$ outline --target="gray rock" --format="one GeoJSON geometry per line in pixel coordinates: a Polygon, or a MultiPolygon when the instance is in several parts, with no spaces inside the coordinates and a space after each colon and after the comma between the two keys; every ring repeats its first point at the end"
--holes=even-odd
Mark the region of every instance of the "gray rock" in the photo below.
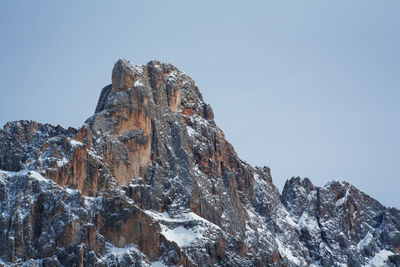
{"type": "Polygon", "coordinates": [[[94,114],[79,130],[25,121],[7,123],[0,134],[0,257],[5,264],[52,266],[150,266],[155,262],[173,266],[331,266],[340,265],[358,266],[385,260],[387,265],[398,266],[400,246],[400,212],[396,209],[390,209],[345,182],[333,182],[323,187],[315,187],[309,179],[293,178],[287,181],[281,195],[274,185],[269,167],[255,168],[240,159],[215,122],[211,106],[205,103],[199,89],[191,78],[172,65],[153,61],[143,66],[137,66],[124,59],[115,64],[112,74],[112,84],[103,88],[94,114]]]}

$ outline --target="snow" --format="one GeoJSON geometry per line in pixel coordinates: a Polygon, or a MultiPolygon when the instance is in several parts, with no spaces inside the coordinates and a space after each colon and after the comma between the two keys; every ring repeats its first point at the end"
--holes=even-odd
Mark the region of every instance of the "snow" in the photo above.
{"type": "Polygon", "coordinates": [[[377,253],[375,255],[369,262],[366,266],[365,264],[364,267],[372,267],[387,266],[385,263],[389,256],[394,255],[394,253],[390,251],[384,249],[377,253]]]}
{"type": "Polygon", "coordinates": [[[168,80],[169,82],[171,81],[176,82],[179,74],[177,71],[178,70],[175,70],[169,74],[168,80]]]}
{"type": "Polygon", "coordinates": [[[92,150],[88,149],[87,152],[88,150],[89,155],[93,157],[94,158],[99,161],[103,161],[104,160],[103,157],[102,157],[98,155],[92,150]]]}
{"type": "Polygon", "coordinates": [[[130,64],[132,65],[135,72],[139,74],[142,74],[143,72],[143,68],[141,66],[130,64]]]}
{"type": "Polygon", "coordinates": [[[64,158],[61,160],[57,160],[57,165],[59,168],[63,166],[68,163],[68,159],[64,158]]]}
{"type": "Polygon", "coordinates": [[[204,119],[205,118],[199,116],[196,114],[194,114],[194,119],[197,125],[201,125],[205,127],[209,126],[208,125],[208,121],[204,119]]]}
{"type": "Polygon", "coordinates": [[[71,138],[70,143],[73,147],[82,146],[84,145],[82,142],[72,139],[71,138]]]}
{"type": "Polygon", "coordinates": [[[161,66],[158,64],[154,64],[153,67],[157,69],[161,70],[161,66]]]}
{"type": "Polygon", "coordinates": [[[73,195],[71,194],[75,194],[81,191],[78,190],[76,189],[65,188],[65,190],[69,193],[67,194],[73,195]]]}
{"type": "Polygon", "coordinates": [[[295,228],[298,228],[298,226],[294,221],[290,215],[290,214],[287,213],[285,217],[286,222],[290,225],[295,228]]]}
{"type": "MultiPolygon", "coordinates": [[[[112,259],[117,259],[117,262],[127,256],[130,257],[135,254],[144,258],[145,258],[145,255],[134,245],[129,245],[125,247],[121,248],[115,246],[109,243],[106,243],[107,253],[97,261],[100,263],[106,263],[106,265],[110,265],[109,261],[113,262],[112,259]]],[[[140,261],[141,265],[139,266],[149,266],[151,265],[144,261],[140,261]]]]}
{"type": "Polygon", "coordinates": [[[170,241],[177,243],[179,247],[184,247],[190,245],[195,239],[200,238],[201,238],[201,234],[198,228],[199,227],[191,228],[184,228],[183,226],[179,226],[173,229],[169,229],[168,227],[164,226],[162,226],[162,231],[161,233],[170,241]]]}
{"type": "Polygon", "coordinates": [[[49,182],[51,180],[49,180],[45,178],[37,172],[35,171],[31,171],[27,173],[31,176],[30,177],[34,178],[39,181],[49,182]]]}
{"type": "Polygon", "coordinates": [[[87,210],[90,215],[90,216],[94,217],[97,210],[101,208],[102,206],[103,199],[101,196],[95,197],[90,197],[84,196],[84,204],[87,209],[87,210]]]}
{"type": "Polygon", "coordinates": [[[165,212],[161,213],[149,210],[146,210],[145,213],[152,217],[156,220],[158,221],[173,222],[181,223],[185,222],[194,221],[200,221],[207,224],[211,225],[219,229],[219,226],[218,226],[207,220],[192,212],[187,211],[189,210],[183,211],[172,218],[167,212],[165,212]]]}
{"type": "Polygon", "coordinates": [[[283,244],[279,238],[277,238],[276,241],[277,242],[279,251],[282,256],[288,258],[286,259],[290,261],[297,265],[300,265],[301,263],[301,261],[296,257],[292,255],[292,253],[288,247],[283,244]]]}
{"type": "Polygon", "coordinates": [[[309,216],[307,212],[303,213],[300,219],[298,224],[301,230],[302,229],[307,229],[308,232],[314,237],[318,236],[320,232],[319,226],[318,225],[318,221],[317,223],[316,218],[312,217],[309,216]]]}
{"type": "Polygon", "coordinates": [[[357,246],[359,248],[357,249],[362,249],[363,247],[368,245],[373,239],[373,236],[369,231],[362,240],[361,239],[357,246]]]}
{"type": "Polygon", "coordinates": [[[0,257],[0,265],[2,265],[7,266],[7,265],[0,257]]]}
{"type": "Polygon", "coordinates": [[[189,136],[191,137],[195,137],[196,132],[195,131],[192,127],[188,126],[187,127],[187,131],[189,136]]]}
{"type": "Polygon", "coordinates": [[[144,86],[144,84],[142,80],[143,79],[138,79],[134,84],[135,88],[137,86],[144,86]]]}
{"type": "Polygon", "coordinates": [[[155,261],[157,262],[152,262],[152,267],[168,267],[168,265],[166,265],[161,261],[155,261]]]}
{"type": "Polygon", "coordinates": [[[351,190],[347,189],[345,196],[341,198],[338,200],[337,201],[335,204],[336,207],[343,205],[346,201],[349,195],[350,195],[350,191],[351,190]]]}
{"type": "MultiPolygon", "coordinates": [[[[29,260],[25,262],[20,266],[23,267],[40,266],[41,266],[42,260],[43,259],[29,259],[29,260]]],[[[10,266],[10,265],[7,265],[3,262],[0,262],[0,264],[3,263],[5,267],[6,266],[10,266]]],[[[11,266],[13,266],[15,265],[11,265],[11,266]]]]}
{"type": "Polygon", "coordinates": [[[338,180],[332,179],[334,180],[330,180],[332,181],[326,183],[324,186],[325,188],[328,187],[329,187],[337,183],[343,184],[338,180]]]}
{"type": "Polygon", "coordinates": [[[220,227],[212,223],[192,212],[189,212],[189,210],[180,210],[176,216],[172,217],[166,212],[161,213],[147,210],[148,211],[144,211],[155,220],[159,222],[161,226],[161,232],[168,240],[176,243],[180,248],[188,246],[193,242],[197,240],[209,237],[209,230],[220,230],[220,227]],[[194,227],[185,227],[189,222],[194,227]]]}
{"type": "Polygon", "coordinates": [[[112,245],[108,244],[107,249],[108,253],[111,254],[116,255],[114,256],[122,255],[128,253],[129,253],[129,252],[131,248],[132,247],[128,246],[123,248],[116,247],[112,245]]]}
{"type": "Polygon", "coordinates": [[[278,224],[282,224],[281,220],[282,221],[288,224],[296,229],[299,229],[299,225],[295,222],[290,214],[284,206],[283,206],[281,210],[279,211],[280,215],[277,219],[278,219],[278,224]]]}

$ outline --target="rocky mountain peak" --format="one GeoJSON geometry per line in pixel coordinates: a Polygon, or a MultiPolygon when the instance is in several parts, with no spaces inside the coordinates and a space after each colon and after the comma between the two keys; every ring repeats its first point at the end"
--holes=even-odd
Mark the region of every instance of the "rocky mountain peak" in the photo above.
{"type": "Polygon", "coordinates": [[[103,88],[96,108],[95,115],[87,121],[91,133],[104,138],[109,135],[114,136],[108,140],[109,148],[107,157],[116,160],[113,170],[113,174],[121,184],[126,184],[134,177],[143,177],[149,164],[164,148],[159,147],[159,137],[177,127],[186,134],[186,130],[182,130],[195,119],[198,124],[208,121],[215,127],[213,120],[213,112],[210,106],[204,103],[202,96],[192,79],[172,65],[158,62],[154,60],[143,66],[136,66],[126,60],[120,59],[114,66],[112,74],[112,84],[103,88]]]}
{"type": "Polygon", "coordinates": [[[140,67],[123,59],[116,62],[112,71],[112,83],[102,89],[94,114],[78,130],[29,121],[9,122],[0,133],[0,265],[79,266],[325,266],[343,265],[400,266],[400,211],[389,209],[346,182],[332,182],[323,187],[314,186],[309,179],[296,177],[287,181],[281,195],[273,183],[271,171],[268,167],[253,167],[240,159],[220,128],[215,124],[213,110],[204,100],[194,81],[186,74],[170,64],[152,61],[140,67]]]}
{"type": "Polygon", "coordinates": [[[123,59],[119,59],[115,64],[113,69],[112,72],[112,90],[113,90],[117,92],[125,90],[128,88],[132,87],[138,79],[138,77],[142,71],[143,70],[133,65],[130,61],[123,59]]]}

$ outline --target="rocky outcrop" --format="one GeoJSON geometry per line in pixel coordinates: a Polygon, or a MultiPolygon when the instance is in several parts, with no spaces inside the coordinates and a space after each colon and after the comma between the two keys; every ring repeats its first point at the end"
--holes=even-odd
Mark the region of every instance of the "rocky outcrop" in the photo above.
{"type": "Polygon", "coordinates": [[[117,63],[115,63],[112,73],[112,90],[116,92],[122,91],[129,88],[133,86],[137,80],[138,80],[139,76],[137,72],[141,70],[132,64],[128,61],[123,59],[119,59],[117,63]]]}
{"type": "Polygon", "coordinates": [[[366,264],[365,258],[381,253],[393,256],[398,252],[397,245],[400,235],[396,227],[398,219],[398,210],[385,208],[378,202],[346,182],[332,182],[321,188],[313,186],[308,179],[293,178],[286,183],[282,196],[282,201],[298,223],[301,232],[300,239],[306,246],[311,253],[313,261],[325,266],[333,265],[341,259],[345,259],[346,264],[353,266],[358,266],[366,264]]]}
{"type": "Polygon", "coordinates": [[[136,66],[126,60],[118,60],[112,72],[112,84],[103,88],[95,112],[80,129],[56,127],[29,121],[9,122],[0,133],[0,257],[5,264],[23,264],[77,266],[147,266],[164,264],[170,266],[328,266],[343,264],[358,266],[380,261],[396,266],[400,257],[400,215],[398,210],[387,208],[347,183],[333,182],[322,188],[316,187],[307,179],[293,178],[287,182],[281,196],[273,183],[270,168],[254,168],[240,159],[215,122],[212,108],[206,103],[193,80],[172,65],[153,61],[143,66],[136,66]]]}

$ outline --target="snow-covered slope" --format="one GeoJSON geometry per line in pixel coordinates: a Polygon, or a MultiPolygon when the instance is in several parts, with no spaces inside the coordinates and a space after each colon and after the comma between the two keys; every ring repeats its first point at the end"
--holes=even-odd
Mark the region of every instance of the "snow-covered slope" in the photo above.
{"type": "Polygon", "coordinates": [[[308,179],[292,178],[286,184],[281,195],[275,187],[268,167],[255,168],[240,159],[215,123],[212,108],[204,102],[199,90],[191,78],[171,65],[153,61],[143,66],[136,66],[125,60],[119,60],[114,66],[111,84],[102,90],[95,113],[80,129],[56,127],[29,121],[9,122],[0,133],[0,265],[53,266],[314,266],[400,266],[400,211],[387,208],[349,184],[342,182],[332,182],[321,188],[314,186],[308,179]]]}

